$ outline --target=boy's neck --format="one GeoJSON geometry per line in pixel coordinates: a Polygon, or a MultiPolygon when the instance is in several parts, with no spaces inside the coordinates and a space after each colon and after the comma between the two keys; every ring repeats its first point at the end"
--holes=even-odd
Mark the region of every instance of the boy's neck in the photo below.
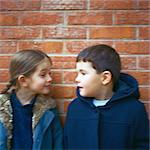
{"type": "Polygon", "coordinates": [[[112,87],[107,88],[109,87],[104,87],[101,91],[99,96],[95,97],[95,99],[100,100],[106,100],[111,99],[114,93],[112,89],[112,87]]]}
{"type": "Polygon", "coordinates": [[[16,91],[16,94],[19,100],[22,105],[30,104],[32,100],[35,96],[35,94],[34,94],[27,89],[20,89],[16,91]]]}

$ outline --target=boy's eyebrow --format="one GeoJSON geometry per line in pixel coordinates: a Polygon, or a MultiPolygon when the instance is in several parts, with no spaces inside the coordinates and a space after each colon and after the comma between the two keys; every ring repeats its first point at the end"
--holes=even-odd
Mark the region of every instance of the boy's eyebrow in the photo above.
{"type": "Polygon", "coordinates": [[[87,72],[85,70],[81,69],[78,70],[77,68],[77,70],[80,72],[87,72]]]}

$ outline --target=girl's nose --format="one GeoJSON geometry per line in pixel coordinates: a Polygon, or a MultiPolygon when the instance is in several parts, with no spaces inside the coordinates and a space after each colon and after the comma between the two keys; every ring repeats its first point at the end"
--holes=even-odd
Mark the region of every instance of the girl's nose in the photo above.
{"type": "Polygon", "coordinates": [[[47,80],[49,82],[53,81],[52,80],[52,78],[49,74],[47,80]]]}

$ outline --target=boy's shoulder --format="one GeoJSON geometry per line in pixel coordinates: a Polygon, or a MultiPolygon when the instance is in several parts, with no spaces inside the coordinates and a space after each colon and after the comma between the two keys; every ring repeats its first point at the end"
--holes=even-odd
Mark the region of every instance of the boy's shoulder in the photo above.
{"type": "Polygon", "coordinates": [[[80,107],[81,103],[81,100],[78,99],[80,98],[76,98],[74,99],[69,103],[68,110],[76,109],[80,107]]]}

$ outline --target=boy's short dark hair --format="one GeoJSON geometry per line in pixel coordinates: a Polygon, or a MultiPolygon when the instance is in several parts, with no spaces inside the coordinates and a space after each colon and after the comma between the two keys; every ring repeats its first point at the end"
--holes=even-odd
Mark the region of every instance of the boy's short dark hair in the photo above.
{"type": "Polygon", "coordinates": [[[120,75],[121,65],[119,54],[117,53],[115,49],[107,45],[101,44],[102,45],[97,45],[86,48],[78,54],[76,61],[77,62],[83,61],[84,62],[91,62],[93,66],[94,69],[96,69],[97,73],[102,73],[104,71],[110,71],[112,75],[112,79],[114,86],[118,80],[120,75]]]}

